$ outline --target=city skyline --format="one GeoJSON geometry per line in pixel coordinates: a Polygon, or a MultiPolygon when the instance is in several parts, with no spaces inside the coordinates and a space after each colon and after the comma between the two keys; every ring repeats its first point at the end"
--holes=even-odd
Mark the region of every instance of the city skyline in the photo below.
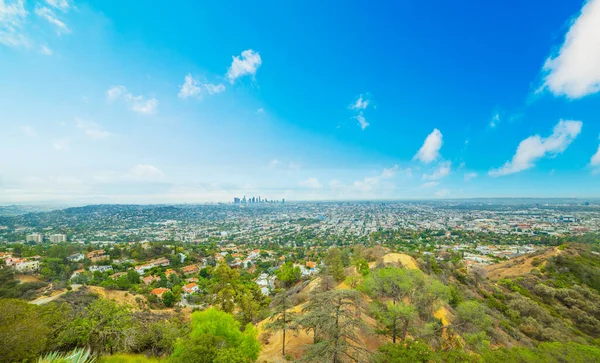
{"type": "Polygon", "coordinates": [[[0,0],[1,113],[0,117],[0,204],[41,203],[89,204],[94,203],[178,203],[231,202],[234,197],[268,195],[268,200],[415,200],[506,197],[563,198],[600,198],[600,0],[569,2],[505,2],[491,5],[469,0],[458,4],[435,3],[436,12],[429,12],[430,3],[376,4],[349,2],[344,6],[316,3],[259,5],[236,2],[232,13],[231,5],[186,3],[147,5],[141,1],[113,4],[100,1],[0,0]]]}

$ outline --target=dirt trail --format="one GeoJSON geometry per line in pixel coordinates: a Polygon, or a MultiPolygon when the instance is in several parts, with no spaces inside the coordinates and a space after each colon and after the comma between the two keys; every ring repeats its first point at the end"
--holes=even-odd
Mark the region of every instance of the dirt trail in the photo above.
{"type": "MultiPolygon", "coordinates": [[[[42,297],[29,302],[32,304],[37,305],[42,305],[55,300],[69,291],[65,289],[60,291],[59,291],[50,296],[46,296],[42,297]]],[[[77,291],[81,286],[82,285],[73,284],[72,287],[72,291],[77,291]]]]}

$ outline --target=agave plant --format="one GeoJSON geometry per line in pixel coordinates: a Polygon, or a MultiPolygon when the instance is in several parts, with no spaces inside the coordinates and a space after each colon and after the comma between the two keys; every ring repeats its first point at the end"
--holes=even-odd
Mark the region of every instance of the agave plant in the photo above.
{"type": "Polygon", "coordinates": [[[90,350],[82,348],[77,348],[70,352],[65,353],[55,352],[50,353],[45,356],[38,359],[38,363],[93,363],[96,361],[96,357],[92,356],[90,350]]]}

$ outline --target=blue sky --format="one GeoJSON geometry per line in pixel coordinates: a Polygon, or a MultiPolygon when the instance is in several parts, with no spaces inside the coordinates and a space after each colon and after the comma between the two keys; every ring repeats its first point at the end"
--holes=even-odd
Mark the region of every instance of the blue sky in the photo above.
{"type": "Polygon", "coordinates": [[[68,202],[73,203],[167,203],[229,201],[241,195],[293,200],[452,198],[483,197],[600,197],[600,0],[582,1],[422,2],[284,2],[152,2],[142,1],[0,0],[0,203],[68,202]]]}

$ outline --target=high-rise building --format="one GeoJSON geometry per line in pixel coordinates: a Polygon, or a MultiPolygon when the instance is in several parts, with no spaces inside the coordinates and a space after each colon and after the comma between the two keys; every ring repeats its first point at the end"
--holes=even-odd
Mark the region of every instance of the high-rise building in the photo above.
{"type": "Polygon", "coordinates": [[[33,234],[26,235],[26,240],[27,242],[42,243],[43,241],[43,235],[39,233],[31,233],[33,234]]]}
{"type": "Polygon", "coordinates": [[[54,234],[50,236],[50,241],[53,243],[57,243],[66,242],[67,238],[66,239],[66,235],[62,234],[54,234]]]}

